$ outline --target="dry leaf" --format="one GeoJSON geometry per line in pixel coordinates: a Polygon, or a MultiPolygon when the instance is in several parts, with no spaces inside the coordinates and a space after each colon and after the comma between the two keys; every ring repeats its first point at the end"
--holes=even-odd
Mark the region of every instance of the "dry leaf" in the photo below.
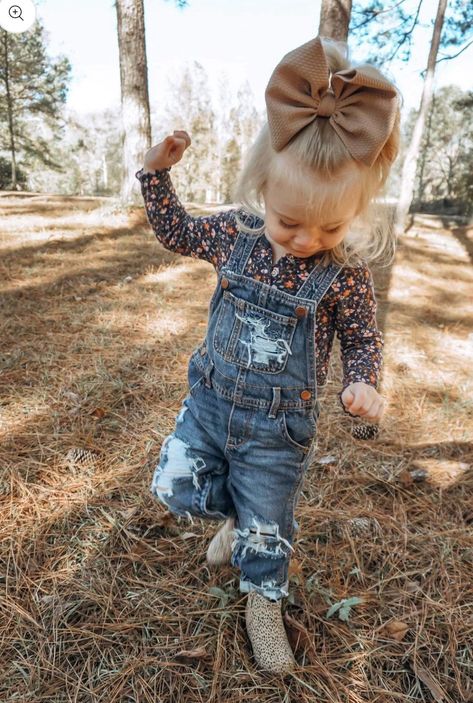
{"type": "Polygon", "coordinates": [[[391,638],[397,641],[401,641],[406,634],[409,628],[407,624],[401,621],[397,620],[392,620],[386,624],[383,629],[391,638]]]}
{"type": "Polygon", "coordinates": [[[467,549],[462,552],[461,557],[462,561],[467,562],[465,563],[473,564],[473,549],[467,549]]]}
{"type": "Polygon", "coordinates": [[[209,655],[204,647],[202,647],[192,650],[182,650],[174,655],[173,660],[185,664],[192,665],[198,663],[198,661],[207,659],[211,655],[209,655]]]}
{"type": "Polygon", "coordinates": [[[157,515],[156,516],[153,522],[153,526],[158,527],[165,527],[174,523],[175,519],[172,512],[168,511],[157,515]]]}
{"type": "Polygon", "coordinates": [[[446,699],[446,694],[430,672],[423,667],[416,665],[414,661],[412,661],[412,667],[416,675],[424,684],[429,690],[432,696],[437,703],[443,703],[446,699]]]}
{"type": "Polygon", "coordinates": [[[316,460],[316,463],[324,465],[325,464],[333,463],[337,461],[337,457],[333,455],[327,455],[325,456],[320,458],[316,460]]]}
{"type": "Polygon", "coordinates": [[[63,390],[61,395],[68,398],[74,402],[75,404],[79,404],[83,401],[81,401],[81,397],[76,393],[71,391],[65,390],[63,390]]]}
{"type": "Polygon", "coordinates": [[[419,582],[408,579],[405,580],[404,585],[405,590],[411,593],[414,593],[420,590],[420,586],[419,582]]]}
{"type": "Polygon", "coordinates": [[[96,408],[92,411],[91,411],[90,415],[94,416],[96,419],[100,419],[104,417],[105,417],[106,413],[105,409],[98,407],[100,408],[96,408]]]}
{"type": "Polygon", "coordinates": [[[288,573],[288,577],[293,576],[300,577],[302,580],[303,574],[302,564],[297,560],[298,559],[292,558],[289,564],[288,573]]]}
{"type": "Polygon", "coordinates": [[[137,506],[133,506],[131,507],[117,510],[118,513],[126,520],[130,519],[133,515],[138,512],[138,508],[137,506]]]}
{"type": "Polygon", "coordinates": [[[397,475],[399,480],[402,485],[407,487],[412,485],[413,484],[413,480],[411,475],[409,471],[405,469],[397,475]]]}
{"type": "Polygon", "coordinates": [[[398,474],[398,478],[401,484],[406,487],[410,487],[414,483],[414,479],[412,473],[407,469],[405,469],[398,474]]]}
{"type": "MultiPolygon", "coordinates": [[[[460,482],[463,476],[472,468],[471,464],[452,459],[434,458],[419,459],[412,462],[416,469],[410,471],[415,481],[415,476],[424,477],[433,485],[445,488],[452,486],[460,482]]],[[[423,480],[422,477],[417,480],[423,480]]]]}

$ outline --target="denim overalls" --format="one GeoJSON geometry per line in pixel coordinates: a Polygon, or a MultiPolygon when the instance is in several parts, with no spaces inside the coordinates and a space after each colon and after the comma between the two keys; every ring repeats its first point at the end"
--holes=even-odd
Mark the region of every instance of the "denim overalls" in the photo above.
{"type": "Polygon", "coordinates": [[[295,296],[244,275],[246,263],[257,241],[257,236],[239,232],[230,260],[219,270],[217,285],[209,306],[209,322],[205,340],[193,351],[188,368],[189,392],[176,419],[175,431],[164,439],[150,491],[175,514],[218,520],[236,516],[231,564],[240,568],[240,592],[254,590],[275,601],[288,595],[288,569],[294,531],[299,528],[293,514],[306,472],[315,451],[317,417],[320,409],[317,397],[315,332],[316,306],[343,267],[333,264],[324,269],[318,262],[295,296]]]}

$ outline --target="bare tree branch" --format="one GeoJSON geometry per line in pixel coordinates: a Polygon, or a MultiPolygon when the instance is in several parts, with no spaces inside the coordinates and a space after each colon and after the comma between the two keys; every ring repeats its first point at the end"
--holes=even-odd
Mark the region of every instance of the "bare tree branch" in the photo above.
{"type": "Polygon", "coordinates": [[[444,60],[449,60],[457,57],[458,56],[470,46],[473,44],[473,38],[469,43],[464,46],[460,51],[455,54],[447,56],[445,56],[437,60],[437,64],[444,60]]]}
{"type": "Polygon", "coordinates": [[[396,47],[391,55],[387,60],[389,62],[391,61],[408,38],[410,38],[417,24],[418,19],[423,0],[420,0],[417,9],[416,14],[411,27],[408,31],[403,33],[401,40],[398,43],[396,47]]]}
{"type": "MultiPolygon", "coordinates": [[[[469,43],[464,46],[460,51],[453,55],[447,56],[445,56],[437,60],[436,63],[437,64],[444,60],[448,60],[456,58],[459,55],[464,51],[470,46],[473,44],[473,38],[469,43]]],[[[427,69],[423,69],[418,73],[423,80],[427,69]]]]}
{"type": "Polygon", "coordinates": [[[358,29],[366,25],[376,17],[384,13],[388,13],[403,4],[406,0],[400,0],[399,2],[392,6],[383,10],[365,10],[365,12],[370,12],[372,15],[368,17],[359,24],[351,27],[350,31],[358,29]]]}

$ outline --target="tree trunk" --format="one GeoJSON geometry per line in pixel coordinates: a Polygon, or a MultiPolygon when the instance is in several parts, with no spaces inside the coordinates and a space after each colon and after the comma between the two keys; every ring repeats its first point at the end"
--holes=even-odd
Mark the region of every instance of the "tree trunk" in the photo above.
{"type": "Polygon", "coordinates": [[[123,204],[138,203],[140,199],[134,174],[143,164],[144,153],[151,147],[151,135],[145,33],[143,0],[116,0],[118,38],[120,70],[123,141],[122,179],[120,197],[123,204]]]}
{"type": "Polygon", "coordinates": [[[424,176],[427,154],[430,146],[430,137],[432,124],[432,120],[435,107],[435,94],[433,94],[429,114],[427,126],[426,139],[424,147],[420,155],[421,160],[420,165],[417,200],[420,203],[425,202],[423,195],[425,185],[424,180],[424,176]]]}
{"type": "Polygon", "coordinates": [[[319,35],[341,41],[347,41],[348,35],[348,29],[350,21],[352,5],[352,0],[322,0],[321,7],[319,27],[319,35]]]}
{"type": "Polygon", "coordinates": [[[396,211],[395,229],[397,234],[403,233],[411,225],[406,222],[414,191],[417,160],[419,153],[426,118],[432,97],[436,63],[446,8],[448,0],[439,0],[432,38],[420,107],[409,146],[406,153],[402,173],[400,194],[396,211]]]}
{"type": "Polygon", "coordinates": [[[10,89],[10,69],[9,60],[8,33],[4,31],[3,36],[4,62],[5,90],[7,113],[10,152],[11,154],[11,184],[10,186],[12,190],[17,190],[17,177],[16,160],[13,117],[13,107],[10,89]]]}

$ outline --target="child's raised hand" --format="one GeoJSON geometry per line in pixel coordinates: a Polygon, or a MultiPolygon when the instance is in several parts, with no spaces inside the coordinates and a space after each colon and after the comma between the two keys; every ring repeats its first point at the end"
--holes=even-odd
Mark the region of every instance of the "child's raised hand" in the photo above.
{"type": "Polygon", "coordinates": [[[144,160],[144,172],[152,171],[170,167],[174,165],[180,161],[184,153],[185,149],[189,147],[191,143],[191,139],[188,133],[183,130],[175,130],[173,134],[168,136],[160,143],[154,146],[146,152],[144,160]]]}
{"type": "Polygon", "coordinates": [[[381,397],[373,386],[362,382],[355,382],[346,387],[340,397],[345,408],[351,415],[360,416],[366,421],[377,422],[381,419],[384,413],[385,400],[381,397]]]}

